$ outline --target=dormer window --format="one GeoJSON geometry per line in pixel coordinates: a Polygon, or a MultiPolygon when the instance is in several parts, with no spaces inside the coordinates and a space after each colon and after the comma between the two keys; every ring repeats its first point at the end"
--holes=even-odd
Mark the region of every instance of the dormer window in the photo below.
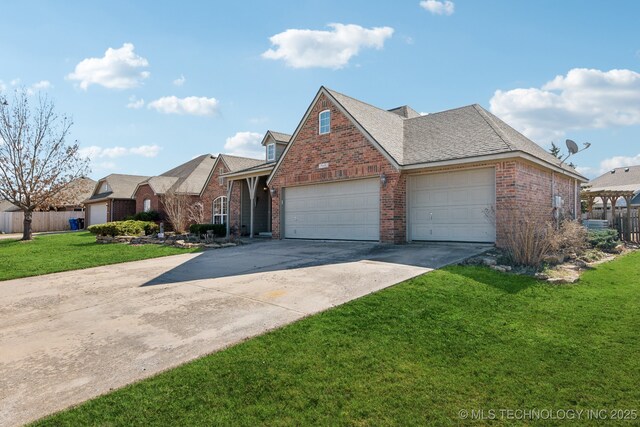
{"type": "Polygon", "coordinates": [[[276,153],[276,148],[274,143],[271,143],[267,145],[267,161],[275,161],[276,153]]]}
{"type": "Polygon", "coordinates": [[[319,115],[319,134],[326,134],[330,133],[330,111],[328,110],[324,110],[326,111],[322,111],[319,115]]]}

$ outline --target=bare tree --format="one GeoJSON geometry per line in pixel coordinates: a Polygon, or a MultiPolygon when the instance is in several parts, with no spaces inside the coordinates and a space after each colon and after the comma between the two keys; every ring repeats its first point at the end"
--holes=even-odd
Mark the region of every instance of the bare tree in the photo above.
{"type": "Polygon", "coordinates": [[[23,240],[32,240],[31,225],[33,211],[56,204],[56,196],[64,192],[72,181],[86,175],[88,171],[88,159],[80,157],[78,143],[69,144],[65,143],[73,123],[70,117],[64,115],[60,116],[55,112],[54,103],[45,96],[38,96],[33,108],[29,105],[30,98],[25,89],[16,90],[12,104],[7,100],[6,96],[0,94],[0,198],[7,200],[22,210],[24,214],[23,240]]]}
{"type": "Polygon", "coordinates": [[[199,201],[198,202],[190,204],[188,208],[188,222],[196,224],[202,224],[206,222],[205,217],[204,204],[199,201]]]}
{"type": "Polygon", "coordinates": [[[176,233],[182,233],[186,231],[189,220],[189,210],[191,203],[191,197],[187,194],[181,192],[177,192],[173,187],[164,193],[161,197],[161,201],[164,207],[164,211],[168,220],[176,233]]]}

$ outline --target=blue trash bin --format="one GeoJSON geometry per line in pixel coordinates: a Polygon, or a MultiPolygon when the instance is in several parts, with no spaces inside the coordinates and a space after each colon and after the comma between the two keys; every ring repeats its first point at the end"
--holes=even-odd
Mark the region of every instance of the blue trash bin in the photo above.
{"type": "Polygon", "coordinates": [[[78,222],[77,218],[70,218],[69,221],[70,229],[73,231],[77,231],[78,229],[78,222]]]}

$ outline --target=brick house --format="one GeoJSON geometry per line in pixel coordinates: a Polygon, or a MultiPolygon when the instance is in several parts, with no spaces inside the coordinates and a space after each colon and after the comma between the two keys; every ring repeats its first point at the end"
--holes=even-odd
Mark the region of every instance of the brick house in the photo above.
{"type": "Polygon", "coordinates": [[[226,223],[226,184],[220,179],[220,175],[253,166],[262,162],[261,160],[222,154],[217,157],[206,153],[157,176],[149,177],[138,184],[134,192],[136,212],[157,211],[163,216],[165,211],[162,202],[162,197],[170,190],[189,196],[191,204],[202,203],[204,222],[221,223],[226,223]]]}
{"type": "Polygon", "coordinates": [[[260,217],[267,215],[267,230],[277,239],[288,238],[367,240],[397,243],[416,241],[465,241],[501,243],[509,226],[509,211],[523,210],[544,219],[560,214],[576,218],[579,212],[579,187],[585,178],[477,104],[423,116],[407,106],[384,110],[321,86],[291,138],[282,138],[280,154],[272,131],[268,132],[263,142],[268,160],[251,168],[226,175],[231,227],[242,227],[246,219],[245,197],[249,201],[250,221],[247,234],[256,234],[260,217]]]}
{"type": "Polygon", "coordinates": [[[91,196],[84,201],[85,209],[86,226],[121,220],[128,216],[135,214],[136,210],[136,203],[133,195],[136,188],[139,183],[150,177],[144,176],[117,174],[112,174],[98,180],[96,184],[91,196]]]}

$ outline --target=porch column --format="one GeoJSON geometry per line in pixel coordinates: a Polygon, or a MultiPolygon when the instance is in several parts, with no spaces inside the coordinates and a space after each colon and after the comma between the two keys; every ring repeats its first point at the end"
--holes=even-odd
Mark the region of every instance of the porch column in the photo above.
{"type": "Polygon", "coordinates": [[[246,179],[249,188],[250,202],[250,238],[254,238],[254,211],[255,197],[256,189],[259,177],[250,177],[246,179]]]}
{"type": "Polygon", "coordinates": [[[611,214],[612,216],[611,221],[613,226],[615,227],[616,215],[616,209],[617,201],[617,197],[613,196],[610,198],[611,202],[611,214]]]}
{"type": "Polygon", "coordinates": [[[230,205],[231,195],[233,187],[233,181],[229,179],[227,179],[227,187],[226,194],[227,192],[226,207],[227,218],[226,223],[226,238],[229,239],[230,237],[230,226],[231,218],[230,205]]]}

